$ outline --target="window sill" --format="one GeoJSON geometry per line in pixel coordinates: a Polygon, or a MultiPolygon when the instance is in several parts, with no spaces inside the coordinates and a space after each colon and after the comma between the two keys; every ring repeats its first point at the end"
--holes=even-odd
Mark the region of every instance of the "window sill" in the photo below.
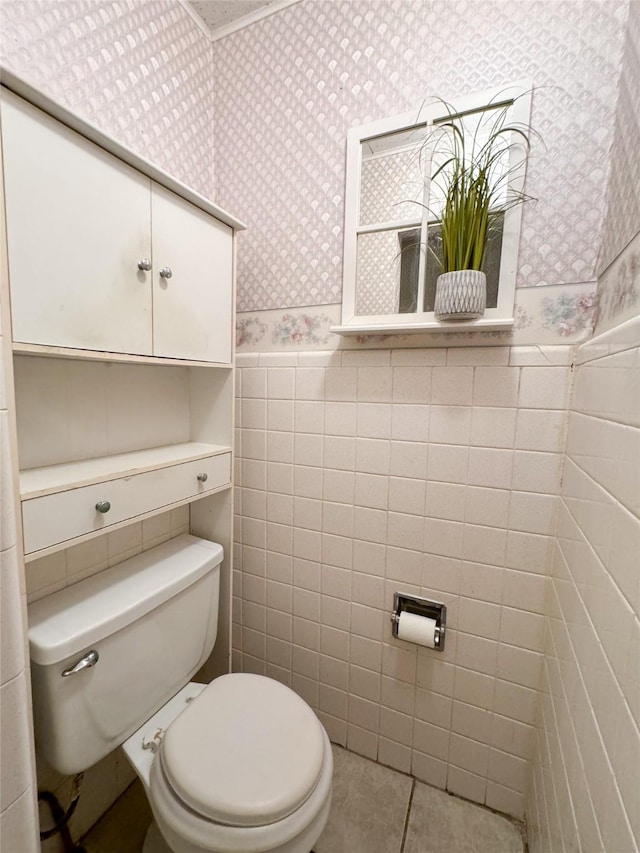
{"type": "Polygon", "coordinates": [[[513,327],[514,318],[493,319],[489,318],[483,318],[476,320],[445,321],[431,320],[422,320],[390,322],[360,322],[359,318],[351,323],[333,326],[329,329],[333,333],[346,336],[371,334],[382,335],[424,333],[448,333],[476,331],[508,331],[513,327]]]}

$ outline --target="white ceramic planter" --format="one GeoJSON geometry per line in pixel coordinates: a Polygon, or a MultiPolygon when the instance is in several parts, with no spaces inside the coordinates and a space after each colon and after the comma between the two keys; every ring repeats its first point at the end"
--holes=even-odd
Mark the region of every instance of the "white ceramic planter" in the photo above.
{"type": "Polygon", "coordinates": [[[476,319],[483,316],[486,304],[486,276],[484,272],[475,270],[459,270],[441,274],[437,280],[434,313],[437,320],[461,320],[476,319]]]}

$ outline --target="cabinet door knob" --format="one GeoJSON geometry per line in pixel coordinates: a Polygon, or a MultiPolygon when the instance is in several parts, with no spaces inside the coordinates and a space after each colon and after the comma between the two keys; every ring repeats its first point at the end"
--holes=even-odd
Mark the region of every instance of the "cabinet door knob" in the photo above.
{"type": "Polygon", "coordinates": [[[146,258],[144,258],[139,261],[137,266],[140,271],[150,271],[152,267],[152,264],[150,260],[146,258]]]}
{"type": "Polygon", "coordinates": [[[161,278],[170,279],[172,276],[172,271],[170,267],[164,267],[160,270],[159,274],[161,278]]]}
{"type": "Polygon", "coordinates": [[[112,506],[109,501],[99,501],[95,506],[95,508],[98,512],[103,514],[108,512],[112,506]]]}
{"type": "Polygon", "coordinates": [[[201,473],[197,475],[197,480],[203,483],[207,481],[208,479],[208,474],[206,473],[201,473]]]}

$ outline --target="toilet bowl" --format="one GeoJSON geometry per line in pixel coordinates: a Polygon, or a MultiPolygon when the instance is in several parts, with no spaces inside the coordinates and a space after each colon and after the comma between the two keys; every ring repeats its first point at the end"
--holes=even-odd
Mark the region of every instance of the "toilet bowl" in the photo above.
{"type": "Polygon", "coordinates": [[[309,853],[325,825],[330,805],[333,762],[329,739],[312,709],[292,689],[268,677],[251,674],[223,674],[206,686],[188,681],[208,658],[217,637],[219,575],[223,554],[221,546],[186,534],[29,605],[29,637],[37,746],[54,768],[65,774],[80,773],[120,745],[143,783],[155,818],[145,843],[145,853],[166,850],[181,853],[309,853]]]}
{"type": "Polygon", "coordinates": [[[220,677],[207,686],[192,682],[122,744],[125,753],[144,785],[155,818],[145,843],[144,853],[202,853],[206,851],[241,851],[245,853],[308,853],[324,828],[330,807],[333,760],[327,734],[309,707],[289,688],[261,675],[233,674],[220,677]]]}

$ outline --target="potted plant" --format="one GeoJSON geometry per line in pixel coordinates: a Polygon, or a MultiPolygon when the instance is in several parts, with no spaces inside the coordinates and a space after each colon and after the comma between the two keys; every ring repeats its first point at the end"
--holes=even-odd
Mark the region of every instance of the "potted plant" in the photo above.
{"type": "Polygon", "coordinates": [[[528,129],[507,123],[508,106],[482,112],[473,129],[468,117],[456,115],[448,108],[450,117],[437,125],[435,145],[431,139],[432,160],[440,161],[430,180],[440,198],[441,208],[432,212],[440,224],[442,251],[441,263],[442,273],[437,280],[434,313],[438,320],[476,319],[483,315],[486,303],[486,277],[482,269],[488,240],[501,215],[512,207],[525,201],[529,197],[511,186],[512,176],[522,173],[529,144],[528,129]]]}

